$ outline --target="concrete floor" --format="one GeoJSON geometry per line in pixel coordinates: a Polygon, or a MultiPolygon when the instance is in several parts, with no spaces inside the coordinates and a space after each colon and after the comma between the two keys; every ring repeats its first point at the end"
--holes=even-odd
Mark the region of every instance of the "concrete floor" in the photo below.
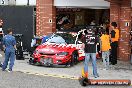
{"type": "MultiPolygon", "coordinates": [[[[45,76],[49,76],[62,78],[77,79],[81,76],[81,70],[83,66],[83,62],[81,62],[74,66],[69,68],[64,68],[63,66],[53,67],[49,67],[39,66],[29,65],[28,63],[28,59],[24,59],[26,60],[16,60],[15,62],[14,69],[12,70],[22,72],[27,74],[31,74],[45,76]]],[[[130,79],[132,82],[132,65],[128,62],[117,61],[119,62],[118,63],[117,65],[110,65],[110,69],[108,70],[103,70],[103,65],[102,60],[97,60],[98,72],[100,77],[96,79],[130,79]]],[[[93,76],[92,73],[92,66],[90,62],[89,65],[89,78],[95,79],[93,76]]],[[[3,56],[1,58],[0,56],[0,61],[3,61],[4,60],[4,56],[2,52],[1,52],[3,56]]]]}

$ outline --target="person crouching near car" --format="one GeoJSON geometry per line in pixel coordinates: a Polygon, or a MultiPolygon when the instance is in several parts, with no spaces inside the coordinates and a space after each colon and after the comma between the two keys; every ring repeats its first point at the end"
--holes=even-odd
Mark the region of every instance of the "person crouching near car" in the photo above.
{"type": "Polygon", "coordinates": [[[102,36],[100,38],[101,44],[102,58],[103,58],[104,70],[108,70],[109,66],[109,57],[110,53],[109,50],[111,49],[110,42],[110,37],[107,33],[106,35],[106,31],[104,30],[102,30],[102,36]]]}
{"type": "Polygon", "coordinates": [[[97,72],[96,57],[96,47],[97,49],[96,45],[97,45],[99,41],[98,40],[100,39],[97,38],[93,29],[90,28],[86,30],[85,33],[83,40],[82,40],[85,53],[85,58],[84,67],[84,71],[85,77],[89,78],[88,77],[88,65],[90,57],[91,57],[92,60],[93,74],[95,78],[99,77],[98,73],[97,72]]]}

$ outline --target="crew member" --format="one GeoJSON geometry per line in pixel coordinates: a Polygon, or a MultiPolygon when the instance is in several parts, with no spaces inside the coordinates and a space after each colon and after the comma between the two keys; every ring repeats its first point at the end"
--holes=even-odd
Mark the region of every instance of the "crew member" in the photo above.
{"type": "Polygon", "coordinates": [[[104,29],[102,32],[102,36],[100,37],[101,43],[102,59],[103,57],[104,70],[107,70],[109,67],[109,56],[110,52],[109,54],[109,49],[111,49],[110,44],[110,40],[109,36],[104,29]]]}
{"type": "Polygon", "coordinates": [[[15,58],[16,42],[15,38],[16,37],[12,36],[12,29],[8,28],[10,29],[7,29],[8,34],[3,38],[3,45],[5,52],[5,58],[2,68],[3,72],[7,67],[9,59],[10,61],[10,63],[8,71],[10,72],[10,70],[11,72],[14,64],[15,58]]]}
{"type": "Polygon", "coordinates": [[[117,50],[118,46],[119,34],[119,29],[117,27],[117,23],[116,22],[112,22],[111,25],[112,30],[111,33],[111,50],[112,48],[111,55],[112,53],[111,64],[113,65],[117,64],[117,50]]]}
{"type": "Polygon", "coordinates": [[[0,20],[0,49],[3,50],[2,45],[2,40],[4,35],[2,27],[3,26],[3,22],[1,18],[0,20]]]}
{"type": "Polygon", "coordinates": [[[88,76],[88,63],[91,56],[93,69],[93,74],[95,78],[99,77],[99,76],[97,72],[96,57],[97,48],[96,50],[97,47],[96,46],[98,42],[98,40],[93,29],[89,28],[89,29],[85,31],[85,33],[83,41],[83,45],[85,48],[84,47],[85,53],[85,58],[84,67],[84,71],[87,78],[88,76]]]}

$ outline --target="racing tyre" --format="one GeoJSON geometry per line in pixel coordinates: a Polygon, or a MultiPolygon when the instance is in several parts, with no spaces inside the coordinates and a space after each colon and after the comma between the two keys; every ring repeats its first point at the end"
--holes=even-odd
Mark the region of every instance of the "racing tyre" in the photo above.
{"type": "Polygon", "coordinates": [[[43,65],[41,63],[36,61],[32,58],[29,59],[29,64],[32,65],[39,66],[43,65]]]}
{"type": "Polygon", "coordinates": [[[78,56],[79,58],[78,53],[77,51],[74,51],[71,56],[71,61],[69,61],[66,65],[66,67],[70,67],[73,66],[78,63],[78,56]]]}
{"type": "Polygon", "coordinates": [[[72,66],[78,63],[78,53],[79,52],[75,51],[73,52],[71,58],[72,56],[70,64],[72,66]]]}
{"type": "Polygon", "coordinates": [[[29,64],[32,65],[35,63],[33,59],[31,57],[29,60],[29,64]]]}

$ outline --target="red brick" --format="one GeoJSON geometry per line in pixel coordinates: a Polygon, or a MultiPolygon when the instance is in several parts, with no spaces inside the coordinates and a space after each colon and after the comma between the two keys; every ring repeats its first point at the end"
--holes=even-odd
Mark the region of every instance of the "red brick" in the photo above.
{"type": "Polygon", "coordinates": [[[129,40],[130,42],[129,38],[130,40],[129,36],[130,36],[129,32],[131,28],[130,26],[128,27],[125,26],[125,22],[130,22],[131,25],[131,17],[130,19],[131,15],[131,9],[130,5],[131,1],[129,0],[111,0],[110,5],[110,18],[111,22],[114,21],[118,23],[118,27],[120,31],[120,35],[119,46],[119,52],[118,56],[121,60],[128,61],[130,58],[130,51],[129,40]],[[121,41],[122,38],[124,41],[121,41]]]}
{"type": "Polygon", "coordinates": [[[37,33],[35,33],[39,36],[41,36],[53,31],[55,31],[56,26],[55,21],[56,23],[55,15],[56,17],[56,10],[54,6],[53,5],[54,0],[38,0],[37,3],[36,7],[37,7],[36,13],[37,15],[36,21],[37,19],[36,24],[37,27],[36,30],[37,33]],[[49,19],[52,19],[52,23],[49,23],[49,19]]]}

